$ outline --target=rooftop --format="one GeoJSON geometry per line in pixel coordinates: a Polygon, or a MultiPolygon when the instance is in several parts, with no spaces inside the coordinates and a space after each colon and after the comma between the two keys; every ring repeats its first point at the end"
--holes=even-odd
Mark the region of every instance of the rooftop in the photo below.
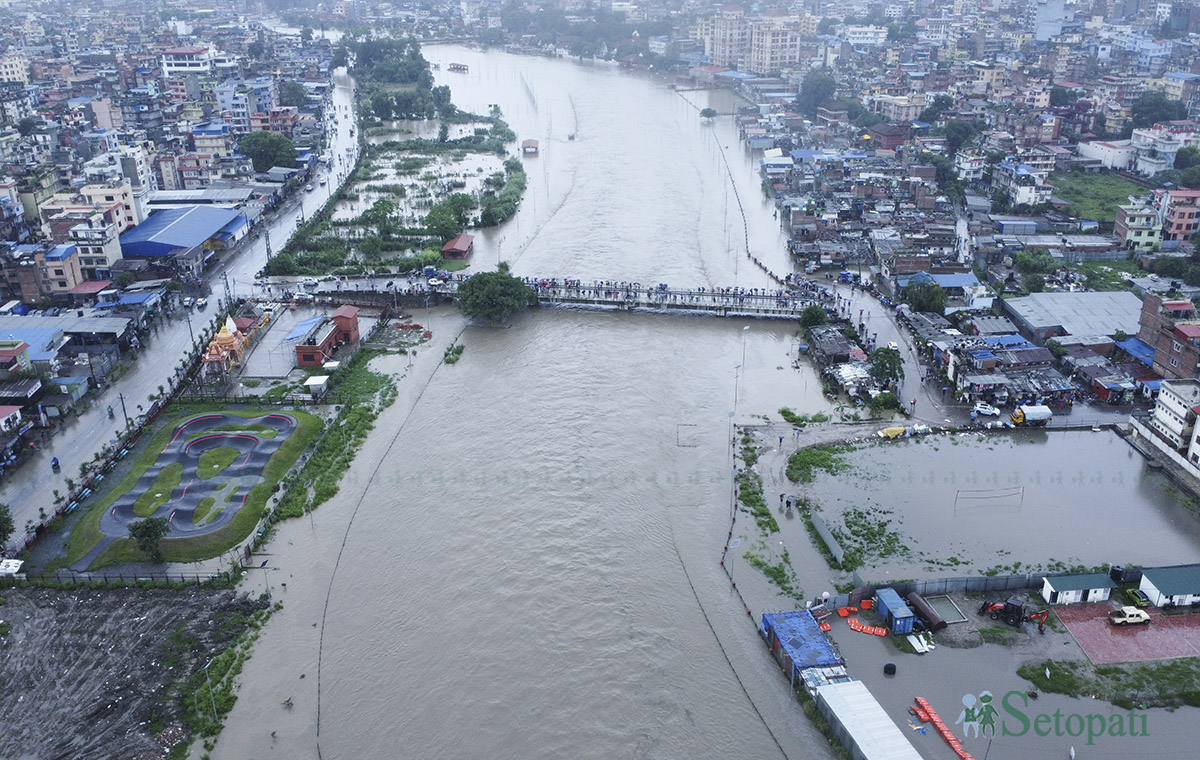
{"type": "Polygon", "coordinates": [[[1005,307],[1034,330],[1056,327],[1061,327],[1069,335],[1110,335],[1121,329],[1127,334],[1138,333],[1141,301],[1136,295],[1127,291],[1112,292],[1061,292],[1037,293],[1022,297],[1005,300],[1005,307]]]}
{"type": "Polygon", "coordinates": [[[1200,594],[1200,564],[1194,564],[1170,567],[1148,568],[1143,569],[1143,575],[1163,594],[1167,596],[1179,596],[1191,594],[1200,594]]]}

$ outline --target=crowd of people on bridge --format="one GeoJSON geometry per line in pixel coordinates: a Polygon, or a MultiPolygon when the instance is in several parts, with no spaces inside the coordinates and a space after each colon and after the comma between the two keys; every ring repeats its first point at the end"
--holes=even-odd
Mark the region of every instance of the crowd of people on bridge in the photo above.
{"type": "Polygon", "coordinates": [[[578,279],[525,277],[521,279],[542,298],[620,304],[679,305],[683,307],[730,306],[800,310],[812,303],[835,299],[833,291],[805,278],[787,279],[785,288],[759,288],[698,286],[684,289],[673,288],[664,282],[648,287],[639,282],[604,280],[593,280],[586,282],[578,279]]]}

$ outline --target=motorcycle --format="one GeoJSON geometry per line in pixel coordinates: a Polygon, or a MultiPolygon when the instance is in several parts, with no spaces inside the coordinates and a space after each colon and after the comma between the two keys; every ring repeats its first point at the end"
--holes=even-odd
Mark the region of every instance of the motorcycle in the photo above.
{"type": "Polygon", "coordinates": [[[110,404],[107,408],[107,413],[109,418],[112,419],[114,418],[114,411],[111,405],[110,404]]]}
{"type": "Polygon", "coordinates": [[[54,457],[51,462],[51,467],[54,472],[58,472],[60,469],[60,464],[58,458],[54,457]]]}

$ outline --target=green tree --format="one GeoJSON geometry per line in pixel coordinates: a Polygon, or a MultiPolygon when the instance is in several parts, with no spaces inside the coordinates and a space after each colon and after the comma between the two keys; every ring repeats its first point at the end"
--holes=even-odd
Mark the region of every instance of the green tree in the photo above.
{"type": "Polygon", "coordinates": [[[497,272],[484,272],[471,276],[460,284],[455,295],[455,304],[463,314],[470,318],[485,320],[492,324],[496,324],[536,302],[536,293],[520,279],[510,274],[508,262],[501,262],[497,272]]]}
{"type": "Polygon", "coordinates": [[[276,166],[292,168],[296,165],[297,153],[292,140],[285,135],[264,131],[248,133],[239,141],[239,151],[251,159],[255,171],[262,172],[276,166]]]}
{"type": "Polygon", "coordinates": [[[1192,146],[1187,146],[1182,148],[1177,152],[1174,164],[1174,168],[1178,170],[1184,170],[1196,165],[1200,164],[1200,148],[1192,146]]]}
{"type": "Polygon", "coordinates": [[[119,288],[123,289],[134,283],[136,280],[136,275],[132,272],[125,271],[123,272],[119,272],[114,279],[114,284],[119,288]]]}
{"type": "Polygon", "coordinates": [[[832,34],[834,31],[838,23],[838,19],[831,17],[824,17],[818,22],[817,29],[817,34],[822,36],[832,34]]]}
{"type": "Polygon", "coordinates": [[[1010,210],[1012,205],[1011,196],[1007,190],[1002,188],[994,191],[991,198],[991,208],[994,213],[1006,213],[1010,210]]]}
{"type": "Polygon", "coordinates": [[[265,54],[266,50],[265,43],[259,40],[251,41],[247,46],[247,55],[252,59],[257,60],[261,60],[265,54]]]}
{"type": "Polygon", "coordinates": [[[1026,291],[1030,293],[1039,293],[1045,291],[1045,278],[1039,274],[1029,274],[1024,277],[1023,280],[1026,291]]]}
{"type": "Polygon", "coordinates": [[[1159,122],[1175,120],[1186,118],[1186,108],[1182,102],[1168,98],[1163,92],[1151,91],[1140,96],[1131,104],[1131,124],[1127,129],[1130,133],[1132,129],[1149,127],[1159,122]]]}
{"type": "Polygon", "coordinates": [[[153,563],[161,563],[163,559],[161,548],[161,539],[166,536],[169,531],[169,525],[166,518],[158,517],[153,517],[137,521],[128,526],[129,535],[134,539],[139,549],[148,556],[153,563]]]}
{"type": "Polygon", "coordinates": [[[1060,358],[1064,356],[1068,353],[1067,349],[1058,341],[1054,339],[1048,339],[1045,343],[1045,348],[1047,348],[1055,358],[1060,358]]]}
{"type": "Polygon", "coordinates": [[[312,41],[313,37],[313,32],[312,28],[306,26],[301,29],[300,36],[300,40],[304,45],[312,41]]]}
{"type": "Polygon", "coordinates": [[[17,124],[18,133],[23,137],[32,134],[37,125],[37,121],[31,117],[23,117],[17,124]]]}
{"type": "Polygon", "coordinates": [[[824,325],[828,323],[828,314],[820,305],[813,303],[805,307],[800,316],[800,323],[802,327],[807,329],[816,326],[824,325]]]}
{"type": "Polygon", "coordinates": [[[945,129],[946,143],[947,150],[951,154],[957,152],[959,148],[974,139],[976,132],[975,128],[971,123],[961,120],[951,120],[946,123],[945,129]]]}
{"type": "Polygon", "coordinates": [[[330,62],[330,68],[333,69],[349,65],[349,56],[346,47],[343,45],[335,49],[330,62]]]}
{"type": "Polygon", "coordinates": [[[10,509],[6,504],[0,503],[0,548],[3,548],[14,532],[15,528],[10,509]]]}
{"type": "Polygon", "coordinates": [[[868,370],[873,378],[881,382],[886,383],[903,379],[904,375],[903,360],[898,349],[886,347],[874,349],[868,357],[868,370]]]}
{"type": "Polygon", "coordinates": [[[281,106],[300,107],[307,106],[309,102],[308,91],[302,84],[293,80],[284,80],[280,89],[279,98],[279,102],[281,106]]]}
{"type": "Polygon", "coordinates": [[[918,115],[918,120],[931,123],[935,122],[943,112],[953,107],[954,103],[953,98],[948,95],[937,95],[930,104],[918,115]]]}
{"type": "Polygon", "coordinates": [[[819,69],[814,69],[806,74],[802,81],[800,92],[795,101],[795,107],[801,113],[811,118],[815,118],[817,109],[820,104],[833,96],[837,88],[837,83],[835,79],[824,71],[819,69]]]}
{"type": "Polygon", "coordinates": [[[1051,107],[1066,107],[1071,105],[1077,101],[1079,97],[1079,93],[1071,89],[1056,85],[1051,88],[1049,96],[1049,102],[1051,107]]]}
{"type": "Polygon", "coordinates": [[[899,401],[895,394],[889,391],[884,391],[871,398],[868,405],[872,412],[879,414],[885,411],[899,409],[899,401]]]}
{"type": "Polygon", "coordinates": [[[699,114],[702,119],[710,120],[714,118],[718,115],[718,112],[714,109],[710,107],[705,107],[707,108],[702,109],[699,114]]]}
{"type": "Polygon", "coordinates": [[[908,304],[915,312],[943,314],[945,307],[945,291],[934,282],[918,282],[909,284],[903,291],[903,301],[908,304]]]}
{"type": "Polygon", "coordinates": [[[1190,188],[1200,188],[1200,164],[1189,168],[1181,172],[1180,177],[1180,184],[1190,188]]]}

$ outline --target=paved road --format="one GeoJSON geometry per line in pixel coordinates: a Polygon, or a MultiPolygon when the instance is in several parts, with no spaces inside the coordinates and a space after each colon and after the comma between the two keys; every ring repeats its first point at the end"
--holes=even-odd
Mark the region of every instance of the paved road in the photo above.
{"type": "MultiPolygon", "coordinates": [[[[112,441],[123,426],[120,396],[124,396],[125,410],[131,419],[138,417],[140,407],[148,407],[148,397],[166,385],[192,344],[187,321],[178,309],[173,320],[159,320],[142,344],[137,361],[119,379],[99,395],[91,407],[65,423],[56,435],[46,438],[39,451],[0,482],[0,502],[9,504],[17,531],[10,541],[10,548],[23,540],[26,521],[38,521],[40,508],[53,514],[54,491],[67,492],[65,478],[78,479],[81,464],[92,461],[103,445],[112,441]],[[53,474],[49,462],[56,456],[61,463],[61,473],[53,474]],[[111,404],[115,417],[110,419],[105,409],[111,404]]],[[[342,73],[335,76],[332,101],[339,123],[331,126],[331,151],[335,158],[332,166],[319,171],[328,181],[290,200],[283,210],[267,222],[272,250],[277,251],[295,230],[302,213],[306,219],[321,208],[337,186],[339,176],[345,174],[358,150],[356,139],[349,135],[353,101],[353,80],[342,73]]],[[[219,311],[218,299],[224,299],[226,275],[232,296],[246,296],[262,293],[255,285],[254,275],[266,262],[266,235],[246,241],[223,257],[208,277],[214,308],[190,312],[193,333],[219,311]]]]}

